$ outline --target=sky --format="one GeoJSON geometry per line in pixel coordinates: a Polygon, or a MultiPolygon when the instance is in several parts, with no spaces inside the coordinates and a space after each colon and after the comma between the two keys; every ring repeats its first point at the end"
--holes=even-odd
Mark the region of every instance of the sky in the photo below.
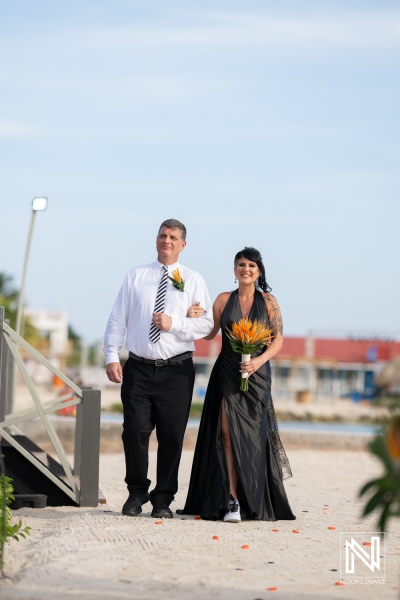
{"type": "Polygon", "coordinates": [[[25,289],[27,307],[67,311],[71,327],[90,344],[101,339],[115,298],[128,269],[155,260],[155,238],[161,221],[176,217],[186,225],[189,237],[180,261],[204,275],[212,298],[234,288],[233,256],[247,244],[262,252],[269,284],[281,307],[286,335],[338,335],[400,337],[399,307],[400,279],[398,275],[400,207],[400,5],[393,1],[354,1],[191,0],[71,0],[62,3],[51,0],[0,0],[0,270],[14,277],[15,286],[20,285],[33,196],[48,196],[48,210],[36,215],[25,289]]]}

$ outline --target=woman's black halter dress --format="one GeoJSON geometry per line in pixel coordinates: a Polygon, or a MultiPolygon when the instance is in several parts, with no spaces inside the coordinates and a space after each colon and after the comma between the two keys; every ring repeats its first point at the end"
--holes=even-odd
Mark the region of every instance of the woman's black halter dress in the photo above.
{"type": "MultiPolygon", "coordinates": [[[[222,348],[213,368],[206,394],[194,457],[188,495],[182,514],[196,514],[205,519],[222,519],[228,507],[229,495],[229,479],[221,435],[221,403],[224,398],[232,446],[239,480],[238,493],[241,510],[249,519],[273,521],[280,519],[290,520],[295,519],[288,502],[282,479],[291,475],[290,465],[280,439],[271,394],[271,369],[268,361],[249,377],[249,392],[240,391],[241,375],[239,369],[242,355],[233,351],[225,331],[242,318],[237,289],[230,296],[221,316],[222,348]]],[[[248,319],[268,322],[268,314],[263,296],[257,289],[248,319]]],[[[266,351],[265,346],[258,354],[266,351]]]]}

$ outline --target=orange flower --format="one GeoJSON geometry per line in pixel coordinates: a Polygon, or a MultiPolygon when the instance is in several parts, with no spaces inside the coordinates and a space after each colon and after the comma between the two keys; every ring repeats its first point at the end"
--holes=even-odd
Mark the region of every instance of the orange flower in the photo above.
{"type": "Polygon", "coordinates": [[[239,322],[234,322],[232,325],[232,331],[227,334],[233,341],[247,345],[254,345],[258,344],[263,345],[269,342],[272,333],[272,329],[266,326],[266,322],[258,322],[257,320],[251,321],[252,320],[242,318],[239,322]]]}
{"type": "Polygon", "coordinates": [[[172,283],[173,287],[178,290],[182,292],[184,291],[184,282],[182,278],[180,273],[179,268],[174,269],[171,274],[173,276],[168,276],[172,283]]]}
{"type": "Polygon", "coordinates": [[[389,452],[391,456],[395,462],[400,462],[400,419],[395,419],[391,425],[387,434],[387,444],[389,452]]]}
{"type": "Polygon", "coordinates": [[[245,544],[240,547],[243,549],[248,549],[250,548],[249,544],[245,544]]]}
{"type": "Polygon", "coordinates": [[[214,535],[212,539],[217,540],[219,540],[219,536],[218,535],[214,535]]]}
{"type": "Polygon", "coordinates": [[[176,268],[176,269],[172,271],[171,276],[172,274],[173,279],[179,283],[181,283],[182,279],[179,269],[180,268],[176,268]]]}

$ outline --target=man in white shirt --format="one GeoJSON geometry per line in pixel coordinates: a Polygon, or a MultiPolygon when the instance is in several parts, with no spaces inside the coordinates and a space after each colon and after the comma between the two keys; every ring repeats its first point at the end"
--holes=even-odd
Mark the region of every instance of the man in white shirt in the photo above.
{"type": "Polygon", "coordinates": [[[207,336],[213,328],[211,301],[204,280],[198,273],[179,264],[178,259],[186,244],[186,227],[176,219],[168,219],[161,224],[156,240],[157,260],[153,263],[132,269],[126,276],[109,318],[104,338],[104,350],[107,365],[106,372],[110,381],[121,384],[121,397],[124,411],[123,438],[126,467],[125,481],[129,491],[129,496],[122,509],[123,515],[136,516],[142,512],[142,505],[150,500],[153,506],[152,516],[156,518],[173,518],[169,507],[178,488],[178,472],[184,435],[188,418],[194,383],[194,370],[192,356],[194,349],[194,340],[207,336]],[[149,495],[148,491],[151,481],[147,478],[149,437],[155,427],[157,432],[158,447],[157,460],[157,484],[149,495]],[[206,310],[203,316],[193,319],[187,317],[189,307],[197,303],[206,310]],[[122,370],[119,360],[119,353],[124,341],[130,356],[122,370]]]}

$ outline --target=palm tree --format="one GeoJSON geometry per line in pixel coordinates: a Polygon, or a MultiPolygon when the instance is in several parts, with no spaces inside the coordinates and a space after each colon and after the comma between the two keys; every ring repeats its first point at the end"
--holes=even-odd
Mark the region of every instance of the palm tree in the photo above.
{"type": "Polygon", "coordinates": [[[5,318],[10,320],[10,324],[12,328],[15,328],[16,322],[17,309],[18,295],[18,291],[13,287],[12,283],[13,277],[3,272],[0,272],[0,306],[3,306],[5,309],[5,318]]]}
{"type": "MultiPolygon", "coordinates": [[[[9,319],[11,328],[15,329],[16,325],[18,299],[19,291],[12,285],[13,277],[3,272],[0,272],[0,306],[5,307],[5,319],[9,319]]],[[[23,329],[22,327],[23,336],[30,344],[34,345],[42,337],[36,328],[31,323],[28,318],[24,318],[23,329]]]]}

